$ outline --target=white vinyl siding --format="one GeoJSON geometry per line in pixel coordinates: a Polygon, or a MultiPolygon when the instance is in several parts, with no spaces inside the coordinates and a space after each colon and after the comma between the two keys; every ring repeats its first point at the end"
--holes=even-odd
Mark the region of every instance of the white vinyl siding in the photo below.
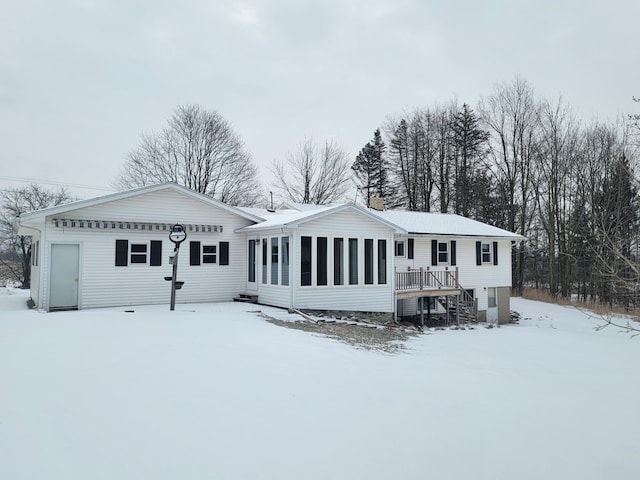
{"type": "MultiPolygon", "coordinates": [[[[171,190],[162,190],[66,213],[56,218],[97,219],[146,222],[223,225],[223,231],[214,233],[190,232],[179,253],[178,280],[186,282],[177,295],[176,303],[229,301],[240,292],[244,291],[247,260],[244,235],[234,234],[234,230],[254,223],[232,213],[171,190]],[[229,242],[229,263],[233,268],[210,265],[206,268],[189,265],[189,241],[199,241],[203,245],[218,245],[222,241],[229,242]]],[[[170,287],[163,277],[171,275],[171,266],[168,261],[169,252],[173,252],[173,245],[168,238],[168,232],[140,230],[67,229],[55,228],[50,218],[46,223],[47,255],[51,243],[77,242],[81,244],[81,277],[79,308],[169,303],[170,287]],[[128,239],[129,245],[148,244],[153,240],[162,242],[162,266],[149,266],[149,248],[146,263],[125,267],[116,267],[114,260],[115,241],[128,239]]],[[[47,306],[47,285],[43,285],[45,289],[41,296],[43,309],[47,306]]],[[[42,258],[43,268],[48,267],[48,259],[42,258]]]]}
{"type": "Polygon", "coordinates": [[[394,251],[393,235],[391,229],[357,212],[343,211],[300,225],[297,229],[295,239],[296,244],[292,254],[292,263],[299,265],[300,258],[301,237],[312,237],[311,264],[313,268],[311,285],[300,286],[300,268],[293,269],[296,279],[295,306],[299,308],[329,310],[392,312],[394,308],[393,282],[389,281],[385,284],[378,284],[379,273],[378,248],[381,244],[385,250],[387,281],[392,274],[392,266],[388,259],[393,257],[394,251]],[[317,251],[317,237],[327,237],[327,285],[318,285],[316,281],[317,251]],[[365,239],[372,239],[372,284],[365,284],[365,239]],[[349,243],[356,256],[357,261],[350,262],[349,243]],[[354,270],[350,273],[350,263],[354,266],[354,270]],[[326,232],[336,232],[332,237],[326,232]],[[342,269],[336,273],[336,268],[342,269]],[[378,240],[385,240],[382,244],[378,240]]]}
{"type": "MultiPolygon", "coordinates": [[[[408,268],[453,269],[458,269],[459,281],[462,287],[466,289],[473,289],[477,292],[485,292],[484,288],[495,287],[510,287],[511,279],[511,241],[507,239],[481,239],[466,237],[447,238],[430,236],[415,236],[414,241],[414,259],[395,257],[395,268],[400,271],[408,268]],[[451,240],[456,240],[456,266],[445,265],[431,266],[431,240],[451,242],[451,240]],[[498,254],[498,265],[488,264],[477,265],[476,256],[476,244],[478,240],[492,245],[494,241],[497,242],[498,254]]],[[[487,309],[487,296],[477,293],[479,311],[487,309]]]]}

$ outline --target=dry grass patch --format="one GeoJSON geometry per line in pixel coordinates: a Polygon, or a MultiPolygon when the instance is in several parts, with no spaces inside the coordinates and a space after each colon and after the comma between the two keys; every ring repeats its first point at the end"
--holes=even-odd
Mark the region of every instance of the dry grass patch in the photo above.
{"type": "Polygon", "coordinates": [[[636,319],[640,318],[640,309],[630,310],[621,306],[613,306],[593,301],[585,301],[573,300],[568,298],[558,297],[553,297],[547,290],[533,289],[525,289],[521,298],[555,304],[574,307],[590,311],[595,315],[605,317],[616,316],[633,317],[636,319]]]}

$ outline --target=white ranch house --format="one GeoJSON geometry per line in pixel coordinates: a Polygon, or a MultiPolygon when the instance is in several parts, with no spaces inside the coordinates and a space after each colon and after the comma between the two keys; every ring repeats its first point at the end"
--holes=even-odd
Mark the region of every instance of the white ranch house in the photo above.
{"type": "Polygon", "coordinates": [[[168,236],[172,224],[183,224],[188,235],[179,252],[178,277],[185,285],[177,293],[177,303],[229,301],[241,295],[267,305],[308,310],[379,313],[390,317],[438,314],[501,322],[508,321],[511,278],[511,244],[521,236],[456,215],[395,211],[378,211],[351,204],[332,206],[302,206],[286,203],[277,210],[232,207],[170,182],[23,214],[19,220],[19,234],[33,236],[31,297],[37,308],[45,311],[169,303],[170,285],[165,279],[173,271],[168,259],[175,248],[168,236]]]}

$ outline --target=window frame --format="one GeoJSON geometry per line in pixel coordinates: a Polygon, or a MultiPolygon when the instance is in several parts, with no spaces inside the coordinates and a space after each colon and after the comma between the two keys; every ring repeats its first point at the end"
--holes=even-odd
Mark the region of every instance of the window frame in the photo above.
{"type": "Polygon", "coordinates": [[[256,239],[248,239],[248,249],[247,256],[248,254],[247,264],[248,262],[247,281],[250,283],[256,283],[256,268],[257,264],[256,259],[256,247],[257,243],[256,239]]]}
{"type": "Polygon", "coordinates": [[[492,244],[489,242],[481,242],[481,262],[483,265],[486,264],[493,264],[493,251],[492,244]],[[486,250],[485,252],[485,248],[486,246],[486,250]]]}
{"type": "Polygon", "coordinates": [[[348,285],[359,285],[359,265],[358,238],[348,238],[348,285]]]}
{"type": "Polygon", "coordinates": [[[394,243],[394,256],[397,257],[405,257],[405,241],[403,240],[395,240],[394,243]]]}
{"type": "Polygon", "coordinates": [[[280,271],[281,269],[280,284],[283,286],[289,286],[290,280],[290,236],[281,236],[280,239],[280,271]]]}
{"type": "Polygon", "coordinates": [[[374,251],[374,239],[370,238],[364,238],[364,285],[374,285],[374,266],[375,262],[374,251]]]}
{"type": "Polygon", "coordinates": [[[450,247],[449,242],[445,242],[437,241],[437,256],[438,254],[437,261],[438,265],[443,264],[449,264],[450,256],[450,247]],[[444,250],[440,247],[445,246],[444,250]]]}
{"type": "Polygon", "coordinates": [[[268,275],[268,253],[269,255],[267,238],[264,236],[261,240],[261,266],[262,270],[261,277],[261,282],[263,285],[267,285],[269,280],[268,275]]]}
{"type": "Polygon", "coordinates": [[[209,245],[201,244],[201,265],[208,264],[213,264],[217,263],[218,251],[217,245],[209,245]]]}
{"type": "Polygon", "coordinates": [[[328,286],[328,237],[322,236],[316,236],[316,286],[328,286]]]}
{"type": "Polygon", "coordinates": [[[279,241],[279,237],[270,237],[269,246],[270,273],[270,285],[279,285],[279,260],[280,254],[279,241]]]}
{"type": "Polygon", "coordinates": [[[344,256],[344,237],[333,237],[333,286],[344,286],[344,256]]]}
{"type": "Polygon", "coordinates": [[[300,286],[312,286],[313,280],[313,241],[311,236],[305,236],[300,236],[300,243],[301,247],[300,252],[300,286]]]}
{"type": "Polygon", "coordinates": [[[387,239],[377,239],[377,285],[387,285],[387,270],[388,266],[387,257],[387,239]]]}

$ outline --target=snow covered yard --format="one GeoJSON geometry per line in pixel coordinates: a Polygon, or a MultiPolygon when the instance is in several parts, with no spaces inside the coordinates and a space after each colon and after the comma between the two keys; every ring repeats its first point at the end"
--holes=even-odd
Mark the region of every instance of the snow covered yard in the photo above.
{"type": "Polygon", "coordinates": [[[266,307],[238,304],[178,305],[173,313],[165,306],[135,307],[133,313],[110,309],[45,314],[25,309],[26,293],[0,289],[0,479],[39,479],[323,479],[640,479],[640,381],[640,338],[632,339],[611,327],[597,333],[593,328],[598,322],[573,309],[513,298],[512,307],[524,316],[519,324],[490,330],[440,331],[407,339],[405,349],[396,354],[358,349],[332,339],[274,325],[251,311],[266,307]]]}

